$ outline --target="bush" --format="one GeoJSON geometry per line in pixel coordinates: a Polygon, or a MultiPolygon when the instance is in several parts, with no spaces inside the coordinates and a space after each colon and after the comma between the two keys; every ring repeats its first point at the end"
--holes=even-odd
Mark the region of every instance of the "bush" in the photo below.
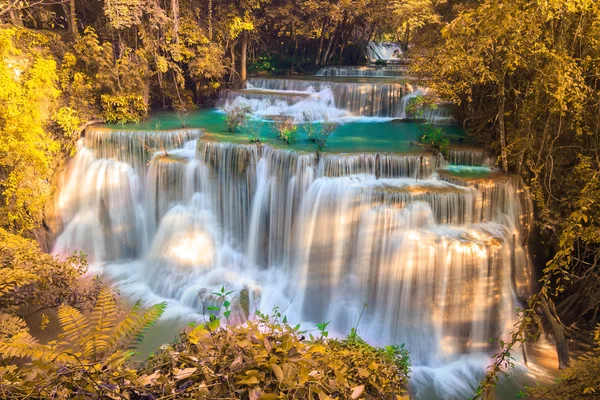
{"type": "Polygon", "coordinates": [[[0,227],[0,293],[0,312],[7,313],[17,313],[24,307],[33,307],[34,311],[55,308],[62,304],[67,303],[78,308],[85,308],[97,294],[98,288],[93,285],[89,288],[81,289],[78,280],[87,270],[87,264],[83,255],[75,254],[63,261],[41,251],[34,241],[8,232],[0,227]]]}
{"type": "Polygon", "coordinates": [[[295,123],[293,117],[288,115],[280,114],[275,120],[275,128],[277,132],[278,137],[282,140],[287,144],[290,144],[296,140],[296,135],[298,127],[295,123]]]}
{"type": "Polygon", "coordinates": [[[266,56],[261,56],[250,64],[248,70],[250,73],[254,73],[258,74],[263,73],[271,73],[275,71],[274,64],[272,57],[266,56]]]}
{"type": "Polygon", "coordinates": [[[308,141],[317,144],[317,151],[322,151],[326,148],[326,144],[329,136],[333,133],[333,131],[339,127],[340,123],[337,121],[329,120],[326,116],[324,122],[320,123],[315,123],[312,117],[312,114],[308,112],[303,112],[303,120],[302,127],[308,136],[308,141]]]}
{"type": "Polygon", "coordinates": [[[252,143],[261,143],[265,140],[261,137],[261,133],[264,126],[264,124],[260,123],[256,123],[254,124],[250,124],[248,127],[248,140],[252,143]]]}
{"type": "Polygon", "coordinates": [[[449,148],[450,142],[446,136],[446,132],[442,128],[436,127],[430,124],[425,124],[420,137],[420,142],[428,146],[432,151],[441,153],[446,157],[449,148]]]}
{"type": "Polygon", "coordinates": [[[406,105],[406,115],[415,118],[422,118],[426,110],[431,109],[436,109],[437,105],[432,97],[420,95],[418,95],[409,99],[406,105]]]}
{"type": "Polygon", "coordinates": [[[138,382],[143,382],[145,386],[136,388],[137,395],[159,396],[166,386],[177,392],[180,397],[275,399],[323,399],[327,398],[350,399],[366,398],[381,399],[398,399],[406,393],[408,374],[408,364],[405,358],[406,352],[397,348],[384,349],[372,347],[356,336],[343,340],[320,338],[308,342],[299,325],[292,328],[276,309],[273,316],[259,314],[259,318],[244,325],[223,328],[219,327],[218,320],[213,318],[211,323],[202,324],[183,334],[178,342],[172,346],[164,347],[160,353],[150,358],[141,369],[138,382]]]}
{"type": "Polygon", "coordinates": [[[106,94],[101,96],[102,107],[103,111],[102,115],[105,120],[110,123],[126,124],[127,123],[138,123],[147,117],[148,107],[142,96],[134,94],[130,95],[110,95],[106,94]]]}
{"type": "Polygon", "coordinates": [[[234,133],[238,128],[244,125],[251,117],[252,111],[250,107],[246,105],[236,106],[226,107],[225,110],[226,115],[225,120],[227,131],[234,133]]]}

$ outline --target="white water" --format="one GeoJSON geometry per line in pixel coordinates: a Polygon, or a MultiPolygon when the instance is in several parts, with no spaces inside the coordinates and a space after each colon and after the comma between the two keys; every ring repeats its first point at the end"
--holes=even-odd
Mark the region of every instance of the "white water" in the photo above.
{"type": "MultiPolygon", "coordinates": [[[[234,321],[243,321],[247,311],[268,311],[275,305],[285,308],[289,320],[311,327],[314,323],[332,320],[331,331],[344,336],[357,322],[364,303],[369,305],[358,332],[376,345],[407,343],[414,367],[412,386],[423,387],[422,380],[435,381],[435,398],[464,398],[492,349],[489,337],[506,337],[513,323],[517,295],[527,295],[530,277],[526,251],[520,245],[520,233],[526,224],[519,187],[512,179],[469,183],[450,178],[438,179],[435,169],[440,162],[431,156],[380,154],[329,155],[301,154],[293,151],[203,141],[199,131],[172,131],[165,134],[166,143],[151,155],[135,146],[159,135],[155,132],[113,131],[89,128],[78,152],[66,171],[57,201],[65,226],[55,245],[54,253],[82,250],[88,254],[94,270],[116,284],[124,295],[150,303],[166,300],[169,304],[167,317],[196,318],[212,300],[210,292],[223,286],[233,291],[234,321]],[[244,310],[238,298],[247,296],[250,310],[244,310]],[[513,264],[511,258],[513,234],[516,239],[513,264]],[[470,377],[467,383],[456,382],[463,375],[470,377]],[[468,361],[456,365],[459,356],[468,361]]],[[[453,161],[478,164],[480,151],[451,154],[453,161]]]]}
{"type": "Polygon", "coordinates": [[[388,61],[397,60],[401,57],[403,53],[400,47],[397,43],[387,42],[369,42],[366,49],[368,58],[370,61],[383,60],[388,61]]]}
{"type": "Polygon", "coordinates": [[[360,77],[400,77],[406,74],[406,70],[396,68],[380,67],[358,67],[336,66],[330,66],[321,68],[317,71],[316,76],[325,76],[360,77]]]}
{"type": "MultiPolygon", "coordinates": [[[[269,118],[283,114],[292,116],[296,122],[301,122],[306,114],[311,115],[313,120],[322,121],[326,119],[333,120],[355,120],[359,118],[376,120],[413,117],[407,114],[406,108],[410,99],[427,92],[427,90],[405,82],[379,80],[359,82],[340,82],[304,79],[268,78],[248,78],[246,91],[222,91],[218,103],[225,111],[231,107],[248,106],[258,118],[269,118]]],[[[438,107],[426,110],[422,117],[439,124],[454,124],[455,120],[452,114],[452,108],[441,103],[438,107]]]]}

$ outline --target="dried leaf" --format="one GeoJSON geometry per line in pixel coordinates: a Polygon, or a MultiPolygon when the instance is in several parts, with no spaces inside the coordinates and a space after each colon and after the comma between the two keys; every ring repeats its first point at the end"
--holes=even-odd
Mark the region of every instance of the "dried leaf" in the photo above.
{"type": "Polygon", "coordinates": [[[365,387],[363,384],[352,389],[351,399],[355,400],[359,398],[364,392],[365,387]]]}
{"type": "Polygon", "coordinates": [[[153,373],[154,374],[142,376],[138,379],[138,382],[142,385],[146,386],[152,384],[152,382],[160,377],[161,375],[159,370],[158,370],[153,373]]]}
{"type": "Polygon", "coordinates": [[[176,381],[188,378],[190,376],[198,369],[196,368],[187,368],[183,369],[174,369],[174,376],[176,381]]]}

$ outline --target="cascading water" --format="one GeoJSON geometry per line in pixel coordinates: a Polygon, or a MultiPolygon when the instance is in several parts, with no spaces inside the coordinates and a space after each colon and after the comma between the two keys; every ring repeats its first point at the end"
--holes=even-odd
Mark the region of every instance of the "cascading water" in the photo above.
{"type": "MultiPolygon", "coordinates": [[[[224,109],[239,106],[248,106],[257,117],[268,118],[282,114],[292,116],[296,122],[301,122],[306,115],[317,121],[342,119],[357,117],[394,119],[408,117],[406,110],[410,99],[427,92],[426,89],[416,87],[408,82],[392,80],[376,80],[368,79],[358,82],[343,82],[319,80],[266,78],[248,78],[247,89],[225,91],[221,92],[218,103],[224,109]]],[[[421,117],[438,124],[451,124],[455,122],[452,112],[452,107],[446,104],[439,104],[437,107],[425,110],[421,117]]]]}
{"type": "Polygon", "coordinates": [[[396,68],[378,67],[355,67],[333,66],[328,67],[323,67],[317,71],[316,76],[329,76],[336,77],[334,76],[347,77],[402,77],[406,75],[406,70],[396,68]]]}
{"type": "Polygon", "coordinates": [[[230,91],[222,92],[219,104],[223,106],[231,104],[236,105],[243,102],[251,107],[254,112],[260,116],[271,116],[283,113],[301,118],[304,110],[316,115],[315,119],[322,119],[318,116],[327,115],[330,119],[352,116],[360,116],[394,118],[402,116],[401,102],[402,96],[410,88],[408,84],[396,82],[337,82],[297,79],[249,78],[247,84],[248,92],[230,91]],[[281,95],[303,93],[304,97],[290,102],[292,96],[288,96],[288,101],[282,100],[281,95]]]}
{"type": "Polygon", "coordinates": [[[398,58],[402,56],[403,52],[399,45],[397,43],[389,42],[369,42],[366,49],[368,59],[371,61],[382,60],[387,61],[391,61],[398,60],[398,58]]]}
{"type": "MultiPolygon", "coordinates": [[[[233,291],[231,321],[242,322],[257,310],[268,311],[274,306],[286,307],[288,319],[310,325],[329,320],[334,331],[343,336],[358,322],[364,303],[369,306],[359,325],[360,335],[379,345],[406,343],[411,353],[415,397],[458,399],[470,396],[492,346],[488,338],[506,336],[512,326],[517,298],[527,296],[531,279],[527,254],[521,243],[531,222],[523,192],[517,181],[490,172],[493,162],[483,150],[463,147],[450,148],[447,159],[406,147],[411,153],[376,152],[347,154],[302,152],[262,145],[223,143],[197,129],[147,131],[89,127],[62,179],[56,205],[64,227],[54,246],[55,255],[77,250],[87,253],[94,270],[119,287],[123,295],[149,303],[168,301],[168,316],[198,318],[215,300],[211,293],[223,285],[233,291]],[[458,364],[452,362],[462,356],[469,361],[458,364]]],[[[291,115],[299,123],[307,115],[314,120],[405,118],[410,99],[428,90],[397,78],[403,71],[388,68],[326,67],[316,74],[324,78],[296,79],[249,78],[246,89],[222,91],[218,102],[223,108],[248,105],[258,117],[269,119],[280,114],[291,115]]],[[[370,43],[368,49],[373,59],[398,59],[398,45],[370,43]]],[[[419,116],[438,123],[453,123],[452,108],[442,105],[419,116]]],[[[364,138],[350,137],[358,144],[364,138]]]]}

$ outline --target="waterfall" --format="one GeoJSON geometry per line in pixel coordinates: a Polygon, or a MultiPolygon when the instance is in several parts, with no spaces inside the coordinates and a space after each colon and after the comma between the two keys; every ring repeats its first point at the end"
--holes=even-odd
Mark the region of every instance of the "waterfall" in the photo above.
{"type": "MultiPolygon", "coordinates": [[[[257,117],[268,118],[282,114],[294,116],[295,122],[301,122],[305,113],[311,115],[313,120],[320,121],[327,119],[341,119],[353,116],[387,118],[407,118],[406,108],[411,98],[427,93],[427,89],[415,87],[407,82],[390,81],[339,82],[299,79],[259,78],[248,78],[247,89],[222,91],[219,96],[218,105],[225,109],[238,106],[248,106],[257,117]]],[[[455,124],[452,104],[442,103],[431,109],[426,109],[422,118],[438,124],[455,124]]]]}
{"type": "MultiPolygon", "coordinates": [[[[280,94],[287,92],[299,93],[303,92],[309,96],[300,100],[296,109],[292,109],[291,114],[307,107],[318,113],[324,106],[333,117],[342,117],[347,115],[397,118],[402,114],[401,103],[402,96],[408,89],[407,84],[399,82],[334,82],[314,80],[293,79],[255,78],[248,78],[248,88],[253,91],[249,97],[243,96],[253,109],[261,115],[278,115],[280,109],[290,105],[278,98],[272,99],[273,91],[280,94]],[[262,98],[258,98],[261,94],[262,89],[262,98]]],[[[219,102],[220,106],[230,103],[237,97],[235,92],[224,92],[219,102]]]]}
{"type": "Polygon", "coordinates": [[[387,42],[369,42],[366,49],[368,59],[371,61],[381,60],[390,61],[396,60],[403,55],[402,50],[397,43],[387,42]]]}
{"type": "MultiPolygon", "coordinates": [[[[332,334],[345,335],[356,325],[364,303],[369,306],[359,325],[360,334],[377,345],[407,343],[415,367],[434,367],[448,364],[459,356],[493,352],[489,337],[506,337],[515,318],[514,310],[520,296],[526,297],[531,280],[527,251],[521,244],[531,223],[522,187],[514,178],[468,179],[449,173],[443,159],[427,154],[361,153],[357,154],[307,153],[261,145],[217,142],[197,130],[156,132],[91,128],[80,142],[80,147],[61,180],[57,206],[65,225],[54,246],[55,255],[79,249],[87,253],[93,266],[132,300],[143,299],[146,303],[167,300],[173,316],[195,317],[216,301],[210,293],[224,285],[232,294],[233,321],[242,322],[256,310],[269,311],[275,304],[286,308],[287,317],[309,328],[315,323],[331,320],[332,334]]],[[[483,168],[486,156],[478,149],[462,149],[449,151],[449,163],[483,168]]]]}
{"type": "Polygon", "coordinates": [[[403,77],[406,73],[406,69],[382,67],[353,67],[331,66],[321,68],[317,71],[316,76],[347,77],[403,77]]]}

